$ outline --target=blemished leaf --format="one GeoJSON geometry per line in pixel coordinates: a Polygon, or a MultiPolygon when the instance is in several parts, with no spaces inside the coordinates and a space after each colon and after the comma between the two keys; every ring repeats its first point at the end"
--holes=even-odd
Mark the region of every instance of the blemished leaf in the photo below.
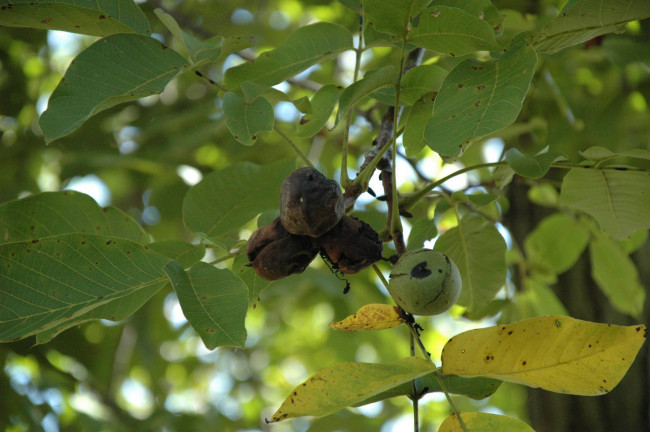
{"type": "Polygon", "coordinates": [[[245,254],[241,254],[234,260],[232,268],[233,273],[241,278],[248,288],[248,299],[249,305],[255,309],[260,300],[260,296],[263,290],[269,287],[274,282],[263,279],[256,274],[254,270],[250,267],[248,258],[245,254]]]}
{"type": "Polygon", "coordinates": [[[27,27],[50,30],[57,30],[103,37],[116,33],[129,33],[133,32],[146,35],[151,33],[150,25],[145,15],[133,0],[105,0],[81,3],[75,0],[12,0],[3,4],[0,14],[0,25],[15,27],[27,27]]]}
{"type": "Polygon", "coordinates": [[[601,170],[576,168],[569,171],[563,179],[560,198],[560,204],[587,213],[597,220],[603,230],[616,239],[622,240],[638,230],[650,228],[650,172],[639,171],[601,170]]]}
{"type": "Polygon", "coordinates": [[[65,136],[79,128],[88,118],[115,105],[162,92],[166,85],[188,65],[183,57],[175,51],[166,47],[154,38],[136,34],[121,33],[109,36],[96,42],[82,52],[75,58],[61,81],[50,97],[47,110],[42,114],[39,123],[47,143],[65,136]]]}
{"type": "Polygon", "coordinates": [[[353,405],[389,389],[434,371],[435,367],[432,363],[417,357],[406,357],[392,363],[380,364],[349,362],[339,363],[320,371],[295,388],[273,415],[269,422],[276,422],[291,418],[303,416],[323,416],[353,405]]]}
{"type": "Polygon", "coordinates": [[[618,384],[634,360],[645,340],[646,329],[645,325],[621,326],[583,321],[565,316],[548,316],[529,319],[515,323],[468,331],[455,336],[448,341],[442,352],[442,373],[467,377],[484,376],[560,393],[592,396],[608,393],[618,384]]]}
{"type": "Polygon", "coordinates": [[[339,25],[325,22],[320,22],[302,27],[290,34],[278,48],[261,54],[253,61],[228,69],[225,75],[225,83],[229,90],[234,91],[245,81],[251,81],[265,85],[274,85],[287,79],[315,64],[323,62],[339,53],[353,48],[351,32],[339,25]]]}
{"type": "Polygon", "coordinates": [[[421,150],[426,146],[426,142],[424,138],[425,129],[428,121],[431,117],[433,110],[434,98],[426,96],[414,104],[408,114],[403,137],[403,143],[407,157],[416,157],[421,150]]]}
{"type": "Polygon", "coordinates": [[[202,259],[205,254],[205,246],[202,244],[193,244],[177,240],[165,240],[152,243],[147,246],[160,254],[178,262],[182,266],[186,269],[202,259]]]}
{"type": "Polygon", "coordinates": [[[407,242],[409,250],[413,250],[422,248],[425,241],[432,240],[438,234],[436,225],[433,221],[422,217],[414,222],[411,228],[407,242]]]}
{"type": "Polygon", "coordinates": [[[343,88],[339,86],[331,85],[324,86],[315,93],[310,102],[311,108],[311,112],[302,117],[297,127],[297,136],[307,138],[315,135],[325,126],[333,111],[338,101],[343,88]]]}
{"type": "Polygon", "coordinates": [[[249,146],[255,143],[260,132],[267,132],[273,130],[274,118],[274,114],[273,107],[269,101],[263,97],[257,97],[250,100],[246,100],[240,96],[234,93],[228,92],[223,96],[223,109],[228,129],[237,141],[245,145],[249,146]]]}
{"type": "Polygon", "coordinates": [[[184,198],[182,211],[185,224],[191,231],[216,239],[240,228],[245,223],[264,211],[277,209],[279,205],[280,187],[285,178],[295,169],[295,161],[281,161],[275,163],[262,166],[247,162],[234,164],[224,169],[205,176],[203,180],[191,188],[184,198]]]}
{"type": "Polygon", "coordinates": [[[439,237],[434,246],[434,250],[442,252],[449,256],[457,265],[462,277],[463,287],[457,303],[466,307],[471,311],[480,309],[489,303],[506,282],[506,263],[505,259],[506,247],[505,241],[494,225],[479,215],[469,215],[460,220],[457,227],[451,229],[439,237]]]}
{"type": "MultiPolygon", "coordinates": [[[[478,400],[488,397],[494,393],[501,385],[502,381],[486,378],[463,378],[456,376],[451,376],[441,375],[446,391],[452,394],[463,395],[478,400]]],[[[413,391],[413,386],[412,382],[406,382],[387,391],[383,392],[354,405],[355,406],[360,406],[394,397],[403,396],[410,396],[413,391]]],[[[416,389],[423,394],[435,392],[442,392],[440,384],[434,373],[430,373],[414,380],[416,389]]]]}
{"type": "Polygon", "coordinates": [[[0,340],[5,341],[17,340],[37,333],[69,327],[78,318],[95,309],[139,292],[145,292],[150,297],[167,282],[162,269],[168,260],[147,247],[126,239],[88,234],[64,234],[55,236],[0,245],[0,305],[0,340]]]}
{"type": "MultiPolygon", "coordinates": [[[[412,105],[418,101],[424,95],[430,93],[437,92],[440,88],[444,79],[449,72],[445,69],[435,65],[421,65],[412,68],[405,73],[401,81],[400,94],[400,104],[412,105]]],[[[387,87],[379,90],[373,93],[372,97],[389,106],[394,105],[395,101],[395,87],[387,87]]]]}
{"type": "Polygon", "coordinates": [[[546,218],[538,224],[534,231],[529,234],[525,241],[525,250],[531,266],[547,269],[557,274],[561,274],[573,267],[589,243],[589,231],[574,218],[562,213],[557,213],[546,218]]]}
{"type": "MultiPolygon", "coordinates": [[[[459,413],[468,431],[495,432],[536,432],[530,426],[518,419],[512,417],[501,415],[477,412],[471,412],[467,413],[459,413]]],[[[445,419],[437,432],[465,432],[457,416],[454,414],[445,419]]]]}
{"type": "Polygon", "coordinates": [[[600,288],[605,294],[614,308],[621,312],[638,318],[643,310],[646,295],[645,288],[641,285],[639,275],[634,263],[620,245],[603,233],[595,232],[593,236],[590,245],[591,270],[592,276],[600,288]]]}
{"type": "Polygon", "coordinates": [[[439,52],[456,57],[483,50],[488,51],[498,51],[502,49],[496,40],[494,30],[488,22],[458,8],[437,5],[423,11],[420,16],[418,24],[409,36],[409,42],[426,49],[439,52]]]}
{"type": "Polygon", "coordinates": [[[362,79],[352,84],[344,90],[340,96],[339,103],[339,109],[336,118],[336,123],[343,119],[346,114],[374,91],[383,87],[394,85],[394,81],[396,77],[397,72],[394,66],[388,65],[376,70],[368,72],[362,79]]]}
{"type": "Polygon", "coordinates": [[[624,24],[630,21],[643,19],[650,16],[650,3],[646,0],[575,0],[567,3],[557,16],[538,32],[534,36],[533,44],[539,51],[547,53],[554,53],[568,47],[583,43],[600,35],[620,31],[624,28],[624,24]]]}
{"type": "Polygon", "coordinates": [[[219,346],[243,347],[246,339],[245,319],[248,306],[248,294],[247,289],[243,281],[229,270],[225,269],[219,269],[207,263],[199,262],[186,271],[175,261],[171,261],[164,269],[169,278],[176,293],[184,315],[201,338],[207,349],[213,349],[219,346]]]}
{"type": "Polygon", "coordinates": [[[444,157],[455,157],[474,140],[504,128],[514,122],[520,111],[534,73],[537,57],[534,50],[520,41],[498,59],[484,62],[473,59],[465,60],[454,68],[446,78],[434,103],[433,115],[426,126],[425,139],[429,147],[444,157]]]}
{"type": "Polygon", "coordinates": [[[555,152],[546,152],[538,155],[532,156],[525,155],[515,148],[511,148],[505,153],[506,160],[511,168],[519,175],[530,178],[540,178],[546,175],[552,164],[557,160],[564,157],[562,154],[555,152]]]}
{"type": "Polygon", "coordinates": [[[410,19],[418,14],[429,2],[425,0],[397,0],[388,2],[380,0],[364,0],[363,5],[365,17],[369,25],[373,27],[377,31],[394,35],[401,36],[405,34],[408,28],[410,19]]]}
{"type": "Polygon", "coordinates": [[[94,199],[87,195],[76,191],[66,191],[37,193],[21,199],[10,201],[0,204],[0,243],[4,243],[30,240],[62,234],[73,233],[83,233],[110,236],[127,239],[142,244],[146,244],[150,242],[148,235],[132,217],[114,207],[101,208],[94,199]]]}
{"type": "Polygon", "coordinates": [[[399,308],[391,305],[383,304],[368,304],[363,306],[353,315],[347,317],[341,321],[330,323],[330,327],[335,330],[351,331],[358,330],[380,330],[394,328],[405,322],[405,320],[399,312],[399,308]]]}

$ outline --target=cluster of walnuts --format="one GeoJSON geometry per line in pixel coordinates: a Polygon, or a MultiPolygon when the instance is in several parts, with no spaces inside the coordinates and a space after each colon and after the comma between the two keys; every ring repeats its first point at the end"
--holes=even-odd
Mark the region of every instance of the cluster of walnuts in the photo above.
{"type": "Polygon", "coordinates": [[[330,261],[334,269],[346,274],[355,273],[382,259],[382,244],[377,233],[367,224],[345,214],[343,197],[339,185],[313,168],[306,167],[294,171],[281,185],[280,216],[269,224],[261,227],[252,234],[248,242],[246,251],[252,267],[259,276],[267,280],[276,280],[303,271],[319,253],[330,261]]]}

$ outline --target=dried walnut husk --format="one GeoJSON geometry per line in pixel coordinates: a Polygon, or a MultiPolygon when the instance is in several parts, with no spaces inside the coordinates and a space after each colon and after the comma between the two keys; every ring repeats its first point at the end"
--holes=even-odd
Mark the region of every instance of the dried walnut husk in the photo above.
{"type": "Polygon", "coordinates": [[[327,178],[322,174],[313,168],[307,167],[294,171],[283,183],[281,187],[280,216],[283,225],[291,234],[319,237],[332,229],[344,215],[344,205],[342,193],[339,184],[327,178]]]}

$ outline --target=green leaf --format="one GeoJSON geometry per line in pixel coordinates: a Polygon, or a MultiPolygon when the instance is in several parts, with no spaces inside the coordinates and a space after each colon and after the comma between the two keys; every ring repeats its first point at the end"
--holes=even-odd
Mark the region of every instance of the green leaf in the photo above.
{"type": "Polygon", "coordinates": [[[311,112],[302,117],[297,127],[297,136],[305,138],[311,137],[316,134],[324,127],[331,115],[339,99],[340,94],[343,90],[340,86],[330,85],[325,85],[315,93],[310,102],[311,106],[311,112]]]}
{"type": "Polygon", "coordinates": [[[625,23],[650,17],[650,3],[646,0],[576,0],[567,2],[560,14],[534,35],[533,44],[539,51],[547,53],[554,53],[568,47],[583,43],[600,35],[623,30],[625,23]]]}
{"type": "Polygon", "coordinates": [[[223,98],[223,109],[225,116],[227,127],[236,140],[245,145],[249,146],[254,144],[257,138],[257,133],[272,131],[274,122],[274,114],[273,107],[269,101],[263,97],[257,97],[251,100],[246,100],[235,93],[227,92],[223,98]]]}
{"type": "Polygon", "coordinates": [[[535,280],[529,278],[524,281],[525,289],[522,291],[518,291],[516,296],[513,299],[502,311],[499,321],[501,323],[509,323],[535,317],[550,315],[567,315],[568,311],[551,288],[535,280]]]}
{"type": "Polygon", "coordinates": [[[57,30],[103,37],[116,33],[129,33],[133,32],[146,35],[151,33],[149,23],[145,15],[133,0],[99,0],[92,2],[81,2],[77,0],[12,0],[2,2],[2,8],[0,12],[0,25],[14,27],[29,27],[50,30],[57,30]]]}
{"type": "Polygon", "coordinates": [[[405,35],[409,26],[410,19],[420,13],[421,10],[425,8],[429,1],[423,0],[396,0],[388,2],[380,0],[363,0],[363,10],[367,22],[377,31],[394,35],[401,36],[405,35]]]}
{"type": "MultiPolygon", "coordinates": [[[[401,81],[400,96],[400,104],[413,105],[419,99],[426,94],[436,92],[440,89],[442,83],[448,72],[447,70],[435,65],[422,65],[411,68],[404,76],[401,81]]],[[[383,88],[373,93],[372,97],[389,106],[394,105],[395,101],[395,87],[389,87],[383,88]]]]}
{"type": "Polygon", "coordinates": [[[604,234],[595,232],[589,247],[590,252],[592,277],[608,298],[613,307],[623,313],[636,317],[640,317],[643,311],[645,299],[645,290],[640,282],[639,275],[634,263],[620,245],[604,234]]]}
{"type": "Polygon", "coordinates": [[[339,108],[336,119],[336,125],[354,107],[360,103],[365,98],[377,89],[388,86],[394,85],[397,72],[394,66],[389,65],[367,73],[364,78],[352,84],[343,91],[339,100],[339,108]]]}
{"type": "Polygon", "coordinates": [[[285,41],[276,49],[259,55],[253,62],[247,63],[228,69],[225,75],[225,84],[233,92],[245,81],[251,81],[266,85],[274,85],[287,79],[315,64],[323,62],[339,53],[353,48],[351,32],[335,23],[319,22],[298,29],[289,35],[285,41]]]}
{"type": "Polygon", "coordinates": [[[438,6],[447,6],[461,9],[475,17],[476,17],[489,23],[492,28],[496,31],[502,30],[502,23],[504,18],[490,0],[436,0],[435,3],[438,6]]]}
{"type": "Polygon", "coordinates": [[[417,27],[414,28],[409,37],[409,42],[426,49],[447,54],[453,57],[465,55],[474,52],[483,50],[488,51],[498,51],[503,50],[496,40],[493,28],[488,22],[458,8],[437,5],[422,12],[417,27]]]}
{"type": "Polygon", "coordinates": [[[151,37],[134,34],[115,34],[95,42],[75,58],[61,81],[50,97],[47,110],[42,114],[39,123],[47,143],[51,142],[73,132],[92,116],[115,105],[162,92],[167,83],[188,66],[185,60],[176,52],[166,47],[151,37]]]}
{"type": "Polygon", "coordinates": [[[497,131],[513,123],[520,111],[534,72],[537,58],[534,50],[524,44],[520,44],[508,51],[499,59],[486,62],[470,59],[462,62],[449,73],[434,103],[433,117],[429,120],[425,132],[425,139],[430,147],[444,157],[457,157],[461,152],[462,148],[467,147],[473,140],[497,131]]]}
{"type": "MultiPolygon", "coordinates": [[[[486,378],[463,378],[453,375],[449,376],[441,375],[446,391],[452,394],[463,395],[478,400],[488,397],[494,393],[501,385],[502,381],[486,378]]],[[[406,382],[387,391],[383,392],[354,405],[355,406],[360,406],[394,397],[403,396],[410,396],[413,390],[413,386],[412,382],[406,382]]],[[[417,390],[423,394],[435,392],[442,392],[440,385],[435,373],[431,373],[415,379],[415,386],[417,390]]]]}
{"type": "Polygon", "coordinates": [[[638,230],[650,228],[650,176],[650,172],[634,171],[582,169],[571,169],[565,176],[563,180],[560,198],[561,204],[576,210],[580,210],[594,217],[599,223],[602,229],[615,238],[621,240],[638,230]]]}
{"type": "Polygon", "coordinates": [[[471,311],[480,309],[489,303],[500,289],[504,286],[506,277],[506,263],[505,259],[506,247],[505,241],[493,224],[478,215],[469,215],[460,220],[457,227],[451,229],[438,238],[433,249],[447,254],[457,265],[461,273],[463,283],[463,287],[457,303],[466,307],[471,311]]]}
{"type": "Polygon", "coordinates": [[[422,248],[425,241],[432,240],[437,234],[437,229],[434,221],[423,218],[414,221],[407,242],[409,251],[422,248]]]}
{"type": "Polygon", "coordinates": [[[183,313],[209,350],[221,346],[226,346],[243,348],[246,338],[245,319],[248,303],[248,295],[246,287],[242,280],[227,269],[218,269],[209,264],[202,262],[196,264],[186,272],[177,261],[172,261],[163,268],[167,274],[178,297],[183,313]]]}
{"type": "Polygon", "coordinates": [[[94,309],[125,298],[138,292],[146,292],[145,297],[152,295],[167,282],[162,268],[169,260],[144,246],[125,239],[87,234],[64,234],[62,235],[0,245],[0,323],[0,341],[11,341],[49,330],[56,330],[68,327],[78,319],[94,309]]]}
{"type": "Polygon", "coordinates": [[[598,146],[594,146],[580,152],[580,155],[589,160],[597,162],[600,162],[611,159],[624,158],[629,158],[650,160],[650,151],[643,149],[631,149],[618,152],[614,152],[606,148],[598,146]]]}
{"type": "Polygon", "coordinates": [[[351,406],[396,386],[435,371],[435,366],[426,360],[416,357],[408,357],[389,364],[379,364],[348,362],[339,363],[320,371],[302,384],[296,387],[270,419],[270,423],[301,416],[321,416],[329,414],[346,407],[351,406]]]}
{"type": "Polygon", "coordinates": [[[204,41],[199,40],[192,35],[186,32],[181,28],[173,17],[159,8],[155,8],[154,12],[159,19],[167,28],[178,41],[187,55],[189,60],[194,64],[206,61],[216,60],[220,58],[221,54],[221,47],[222,37],[216,36],[204,41]]]}
{"type": "Polygon", "coordinates": [[[557,315],[533,318],[515,323],[468,331],[455,336],[448,341],[442,352],[442,369],[444,374],[454,374],[465,377],[484,376],[560,393],[592,396],[605,394],[611,391],[621,380],[634,360],[645,340],[646,329],[644,325],[620,326],[582,321],[570,317],[557,315]]]}
{"type": "Polygon", "coordinates": [[[424,138],[425,129],[428,121],[431,117],[433,110],[434,102],[434,98],[430,97],[425,97],[414,104],[408,114],[403,136],[403,143],[405,150],[407,156],[412,158],[417,156],[420,151],[426,146],[426,142],[424,138]]]}
{"type": "Polygon", "coordinates": [[[260,278],[250,266],[248,258],[244,253],[235,258],[232,268],[233,273],[241,278],[248,288],[248,304],[255,309],[260,299],[261,292],[270,286],[274,282],[260,278]]]}
{"type": "Polygon", "coordinates": [[[553,163],[560,158],[566,157],[556,152],[546,152],[538,155],[532,156],[525,155],[515,148],[511,148],[505,153],[506,160],[512,169],[519,175],[530,178],[540,178],[546,175],[552,164],[553,163]]]}
{"type": "MultiPolygon", "coordinates": [[[[531,427],[517,418],[501,415],[478,412],[465,412],[460,414],[466,429],[470,431],[493,432],[500,432],[504,431],[513,432],[535,432],[531,427]]],[[[457,416],[454,414],[445,419],[437,432],[464,432],[465,430],[461,424],[457,416]]]]}
{"type": "Polygon", "coordinates": [[[280,187],[285,178],[294,170],[295,165],[294,161],[281,161],[275,163],[261,166],[247,162],[234,164],[222,170],[214,172],[206,176],[203,180],[188,191],[183,202],[183,217],[187,228],[196,233],[201,233],[213,239],[217,239],[231,232],[239,229],[246,223],[262,212],[279,208],[280,187]]]}
{"type": "Polygon", "coordinates": [[[133,218],[115,207],[101,208],[94,199],[87,195],[74,191],[41,192],[21,199],[0,204],[0,242],[13,242],[30,240],[62,234],[73,233],[83,233],[110,236],[126,239],[142,244],[146,244],[150,242],[148,235],[133,218]]]}
{"type": "Polygon", "coordinates": [[[186,268],[190,267],[202,259],[205,254],[205,246],[202,244],[192,244],[178,240],[165,240],[152,243],[147,246],[160,254],[178,262],[182,267],[186,268]]]}
{"type": "Polygon", "coordinates": [[[561,274],[574,266],[589,243],[589,232],[575,219],[565,214],[558,213],[545,218],[527,237],[525,241],[525,250],[531,267],[547,269],[556,274],[561,274]]]}

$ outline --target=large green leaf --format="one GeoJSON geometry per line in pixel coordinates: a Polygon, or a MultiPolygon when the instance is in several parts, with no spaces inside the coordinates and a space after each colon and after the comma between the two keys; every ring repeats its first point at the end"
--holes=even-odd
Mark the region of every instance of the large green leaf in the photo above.
{"type": "Polygon", "coordinates": [[[426,146],[426,142],[424,138],[427,123],[432,114],[434,102],[434,98],[430,96],[423,98],[415,103],[411,108],[408,115],[402,139],[407,157],[416,157],[421,150],[426,146]]]}
{"type": "Polygon", "coordinates": [[[502,29],[502,23],[504,18],[490,0],[436,0],[434,5],[438,6],[442,5],[461,9],[464,11],[489,23],[496,33],[502,29]]]}
{"type": "Polygon", "coordinates": [[[199,335],[208,349],[213,349],[220,346],[243,347],[246,338],[245,319],[248,303],[248,293],[244,282],[227,269],[218,269],[209,264],[202,262],[196,264],[186,272],[178,262],[172,261],[164,267],[167,274],[178,297],[179,302],[186,318],[199,335]]]}
{"type": "Polygon", "coordinates": [[[339,109],[337,113],[336,124],[354,107],[360,103],[365,98],[377,89],[384,87],[393,85],[397,74],[396,67],[389,65],[367,73],[364,78],[352,84],[343,91],[339,100],[339,109]]]}
{"type": "Polygon", "coordinates": [[[287,79],[313,65],[324,61],[343,51],[353,49],[351,32],[335,23],[319,22],[298,29],[289,35],[285,41],[276,49],[259,55],[254,61],[228,69],[225,76],[225,84],[233,92],[245,81],[251,81],[266,85],[274,85],[287,79]]]}
{"type": "MultiPolygon", "coordinates": [[[[445,390],[451,394],[455,394],[467,396],[473,399],[479,400],[491,396],[500,386],[502,381],[486,378],[463,378],[453,375],[449,376],[441,375],[444,384],[445,390]]],[[[398,396],[411,396],[413,389],[413,382],[406,382],[389,390],[378,394],[355,405],[360,406],[398,396]]],[[[415,379],[415,388],[423,394],[434,392],[443,392],[435,373],[431,373],[415,379]]]]}
{"type": "Polygon", "coordinates": [[[473,140],[504,128],[514,122],[520,111],[534,73],[537,57],[534,50],[524,44],[515,45],[499,59],[486,62],[470,59],[461,63],[452,70],[446,78],[434,103],[433,117],[429,120],[425,132],[425,139],[430,147],[444,157],[455,157],[473,140]]]}
{"type": "Polygon", "coordinates": [[[505,259],[506,247],[505,241],[494,225],[479,215],[469,215],[460,220],[457,227],[451,229],[445,233],[436,241],[434,249],[447,254],[457,265],[461,273],[463,283],[463,287],[457,303],[467,307],[469,311],[475,311],[487,305],[504,285],[506,277],[506,263],[505,259]]]}
{"type": "Polygon", "coordinates": [[[131,240],[141,244],[149,243],[149,237],[139,224],[128,215],[120,210],[113,207],[101,208],[90,196],[74,191],[62,191],[60,192],[47,192],[35,194],[22,199],[10,201],[0,205],[0,242],[13,242],[29,240],[67,233],[83,233],[110,236],[131,240]]]}
{"type": "Polygon", "coordinates": [[[575,264],[589,243],[589,233],[577,220],[563,213],[557,213],[546,218],[528,235],[525,241],[525,250],[531,267],[547,270],[557,274],[565,272],[575,264]]]}
{"type": "Polygon", "coordinates": [[[540,178],[546,175],[553,162],[563,157],[560,153],[554,152],[547,152],[532,156],[526,155],[522,153],[516,148],[511,148],[506,153],[506,160],[511,168],[518,174],[525,177],[534,178],[540,178]]]}
{"type": "Polygon", "coordinates": [[[641,284],[638,272],[634,263],[620,245],[604,234],[596,232],[590,244],[591,272],[594,279],[616,309],[631,316],[640,317],[643,310],[646,296],[645,289],[641,284]]]}
{"type": "Polygon", "coordinates": [[[20,339],[37,333],[69,327],[81,317],[95,309],[139,292],[146,292],[145,297],[152,295],[167,282],[162,268],[169,260],[144,246],[128,240],[90,234],[66,234],[56,236],[4,244],[0,245],[0,340],[5,341],[20,339]]]}
{"type": "Polygon", "coordinates": [[[638,230],[650,228],[650,176],[650,172],[623,170],[601,170],[577,168],[569,171],[564,177],[561,190],[560,203],[573,209],[581,210],[595,218],[599,223],[603,230],[615,238],[622,240],[638,230]]]}
{"type": "Polygon", "coordinates": [[[205,254],[205,246],[202,244],[192,244],[178,240],[165,240],[152,243],[147,246],[160,254],[178,262],[182,266],[186,268],[190,267],[202,259],[205,254]]]}
{"type": "Polygon", "coordinates": [[[650,3],[646,0],[576,0],[568,2],[556,18],[551,21],[534,36],[534,45],[538,50],[548,53],[554,53],[568,47],[582,43],[601,35],[624,30],[624,24],[630,21],[643,19],[650,16],[650,3]]]}
{"type": "Polygon", "coordinates": [[[311,112],[302,117],[297,127],[297,135],[301,137],[310,137],[318,133],[326,124],[339,100],[339,96],[343,90],[342,87],[333,85],[325,85],[315,93],[310,102],[311,108],[311,112]]]}
{"type": "Polygon", "coordinates": [[[424,48],[450,55],[454,57],[463,55],[482,50],[495,51],[502,50],[497,42],[492,26],[486,21],[476,16],[457,8],[437,5],[422,12],[417,26],[413,30],[409,37],[409,42],[424,48]]]}
{"type": "Polygon", "coordinates": [[[162,92],[168,82],[181,72],[189,65],[177,52],[167,48],[158,41],[148,36],[121,33],[109,36],[94,43],[75,58],[61,81],[50,97],[47,110],[41,116],[39,124],[48,143],[69,134],[78,128],[90,117],[115,105],[162,92]]]}
{"type": "Polygon", "coordinates": [[[232,165],[222,170],[214,172],[206,176],[203,180],[188,191],[183,202],[183,215],[186,226],[196,233],[201,233],[211,238],[216,239],[242,227],[246,223],[263,211],[277,209],[280,201],[280,186],[286,177],[291,173],[295,166],[294,161],[281,161],[272,164],[261,166],[246,162],[232,165]]]}
{"type": "Polygon", "coordinates": [[[16,27],[28,27],[52,30],[57,30],[103,37],[116,33],[128,33],[133,32],[148,35],[151,31],[148,20],[144,14],[133,0],[99,0],[93,1],[67,0],[41,0],[37,1],[29,0],[2,0],[0,4],[0,25],[16,27]]]}
{"type": "Polygon", "coordinates": [[[224,95],[223,102],[223,109],[226,120],[226,124],[233,137],[242,144],[250,146],[256,142],[258,133],[272,131],[274,122],[274,114],[273,107],[267,99],[263,97],[257,97],[247,100],[240,96],[232,92],[228,92],[224,95]]]}
{"type": "Polygon", "coordinates": [[[430,2],[426,0],[396,0],[392,1],[374,0],[363,0],[363,10],[367,22],[377,31],[394,35],[401,36],[405,35],[409,26],[410,19],[419,13],[430,2]]]}

